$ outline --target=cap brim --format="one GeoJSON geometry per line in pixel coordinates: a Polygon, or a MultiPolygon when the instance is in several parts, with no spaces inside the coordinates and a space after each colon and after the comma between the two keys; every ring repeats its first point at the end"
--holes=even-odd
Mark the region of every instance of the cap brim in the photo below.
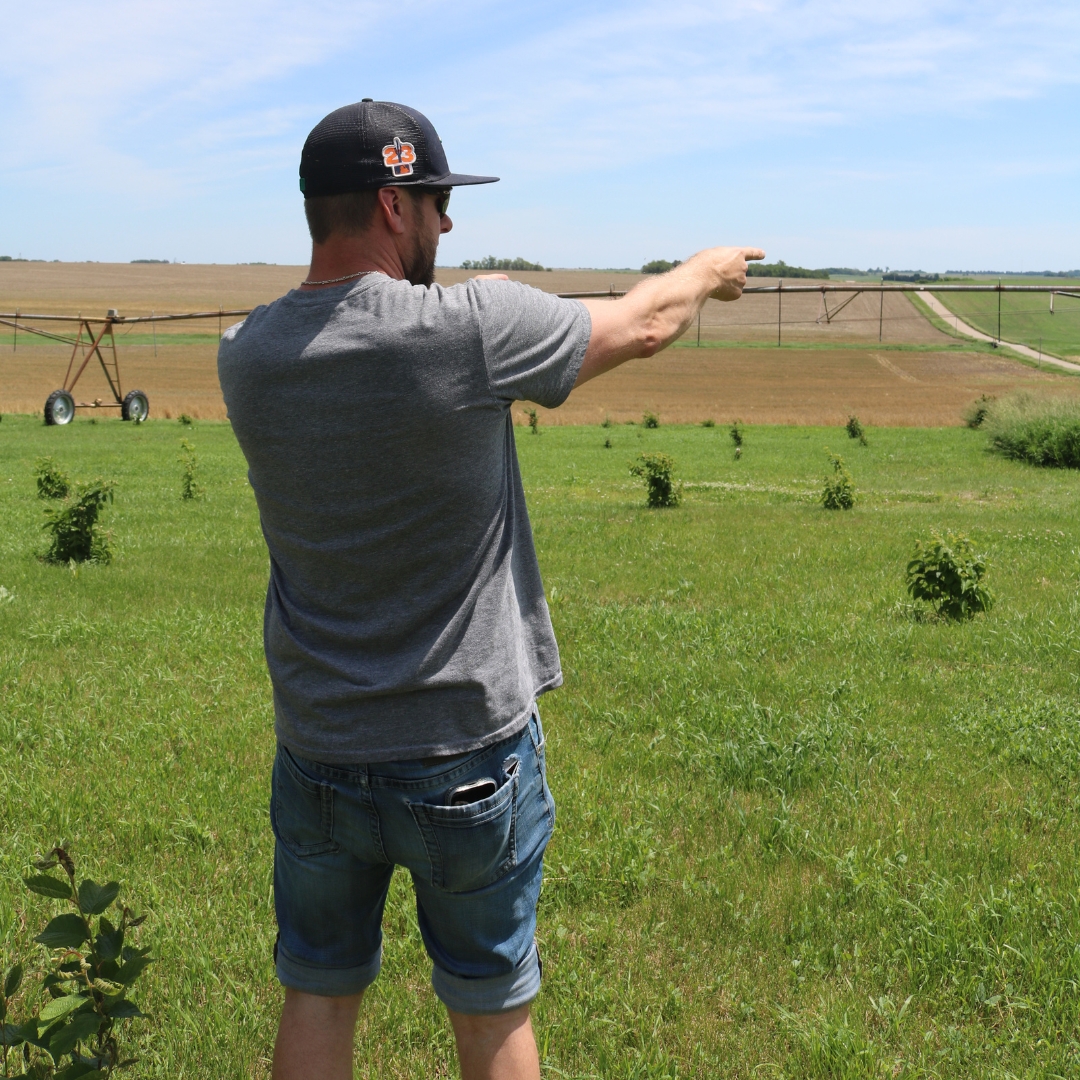
{"type": "Polygon", "coordinates": [[[499,181],[499,177],[450,173],[445,176],[437,179],[430,179],[423,182],[427,185],[432,186],[463,186],[487,184],[499,181]]]}

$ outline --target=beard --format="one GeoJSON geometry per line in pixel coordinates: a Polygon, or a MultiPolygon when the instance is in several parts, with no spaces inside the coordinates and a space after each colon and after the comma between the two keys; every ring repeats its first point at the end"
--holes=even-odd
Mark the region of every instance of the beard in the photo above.
{"type": "Polygon", "coordinates": [[[437,255],[438,238],[432,236],[422,229],[417,229],[414,233],[414,242],[408,257],[404,262],[403,269],[406,279],[413,285],[431,286],[434,280],[436,253],[437,255]]]}

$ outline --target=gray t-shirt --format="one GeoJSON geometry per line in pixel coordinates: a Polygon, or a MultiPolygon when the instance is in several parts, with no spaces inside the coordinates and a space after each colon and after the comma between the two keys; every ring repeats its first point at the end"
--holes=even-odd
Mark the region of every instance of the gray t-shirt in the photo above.
{"type": "Polygon", "coordinates": [[[430,289],[371,273],[355,283],[317,291],[292,291],[225,332],[219,351],[219,377],[232,425],[247,461],[271,562],[263,633],[280,740],[299,755],[331,763],[400,760],[464,752],[509,736],[526,723],[535,697],[562,682],[558,652],[543,591],[516,458],[511,405],[520,398],[555,408],[573,388],[592,327],[585,306],[515,282],[486,280],[430,289]]]}

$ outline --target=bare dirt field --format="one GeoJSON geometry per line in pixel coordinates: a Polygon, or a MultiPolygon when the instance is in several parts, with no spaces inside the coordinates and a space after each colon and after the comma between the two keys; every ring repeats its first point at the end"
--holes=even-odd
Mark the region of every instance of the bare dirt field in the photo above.
{"type": "MultiPolygon", "coordinates": [[[[617,421],[639,418],[647,410],[670,422],[741,419],[749,423],[838,423],[855,411],[866,423],[881,425],[958,424],[962,407],[978,395],[1036,386],[1080,393],[1080,380],[1033,370],[1004,357],[975,352],[904,351],[878,348],[879,296],[857,297],[830,325],[823,317],[821,294],[783,296],[782,349],[763,347],[776,339],[778,298],[772,293],[727,304],[709,301],[702,316],[701,341],[762,343],[756,347],[676,347],[650,360],[636,361],[581,388],[556,413],[541,413],[544,423],[599,423],[606,415],[617,421]]],[[[305,267],[15,263],[0,263],[0,311],[102,315],[112,306],[125,315],[251,307],[272,300],[302,280],[305,267]]],[[[149,394],[152,416],[225,417],[216,376],[217,319],[157,326],[157,356],[149,326],[117,328],[123,389],[137,387],[149,394]]],[[[9,329],[0,337],[0,412],[40,412],[47,394],[62,384],[71,348],[20,333],[16,352],[9,329]]],[[[882,343],[954,346],[954,340],[933,327],[902,294],[885,296],[882,343]]],[[[640,275],[595,271],[518,272],[510,276],[552,292],[625,290],[640,280],[640,275]]],[[[97,363],[88,367],[76,390],[77,400],[109,399],[108,387],[97,363]]],[[[470,276],[467,270],[439,270],[438,281],[449,286],[470,276]]],[[[697,339],[694,325],[683,344],[697,339]]],[[[751,285],[770,284],[769,279],[754,278],[751,285]]]]}

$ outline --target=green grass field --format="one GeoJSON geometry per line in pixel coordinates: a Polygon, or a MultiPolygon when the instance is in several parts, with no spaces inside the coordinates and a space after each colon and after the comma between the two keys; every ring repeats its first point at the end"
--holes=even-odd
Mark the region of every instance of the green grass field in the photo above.
{"type": "MultiPolygon", "coordinates": [[[[1038,470],[989,455],[977,430],[872,429],[864,449],[838,429],[750,428],[738,462],[725,429],[620,426],[517,431],[524,476],[567,684],[542,700],[558,818],[539,915],[546,982],[534,1012],[547,1077],[1072,1077],[1080,1070],[1080,750],[1078,474],[1038,470]],[[915,541],[937,527],[965,530],[989,553],[995,610],[963,626],[922,619],[905,603],[904,568],[915,541]],[[672,453],[688,486],[681,509],[649,512],[627,465],[643,449],[672,453]],[[814,503],[827,465],[825,446],[844,455],[861,497],[854,511],[827,513],[814,503]]],[[[268,782],[274,735],[260,636],[267,559],[241,457],[227,425],[78,420],[66,430],[7,415],[0,431],[0,737],[2,741],[0,935],[5,960],[34,955],[30,940],[54,909],[18,882],[32,855],[65,838],[86,874],[123,881],[122,899],[151,916],[141,932],[158,957],[137,997],[154,1018],[133,1023],[141,1078],[266,1077],[276,1015],[268,782]],[[47,453],[76,478],[115,477],[117,500],[104,516],[116,556],[111,566],[48,567],[35,556],[46,546],[32,468],[47,453]],[[180,501],[180,437],[196,446],[206,498],[180,501]]],[[[456,1075],[449,1027],[431,992],[408,882],[397,876],[387,910],[385,971],[363,1006],[356,1067],[361,1077],[456,1075]]]]}
{"type": "MultiPolygon", "coordinates": [[[[1024,344],[1032,348],[1042,347],[1048,353],[1062,357],[1080,357],[1080,299],[1059,296],[1055,298],[1055,313],[1049,314],[1049,294],[1002,293],[1001,298],[1001,336],[1003,340],[1024,344]]],[[[934,292],[936,297],[963,320],[986,334],[997,336],[998,293],[960,293],[934,292]]],[[[1009,284],[1050,284],[1069,289],[1070,285],[1057,279],[1002,279],[1009,284]]],[[[1080,293],[1080,283],[1070,287],[1073,292],[1080,293]]]]}

